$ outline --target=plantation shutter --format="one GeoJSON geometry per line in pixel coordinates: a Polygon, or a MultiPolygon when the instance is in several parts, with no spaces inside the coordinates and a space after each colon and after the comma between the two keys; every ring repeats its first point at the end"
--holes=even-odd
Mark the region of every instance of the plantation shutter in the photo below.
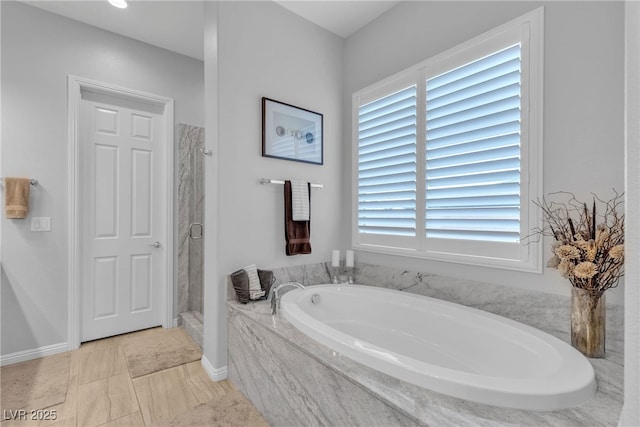
{"type": "Polygon", "coordinates": [[[358,229],[360,233],[392,235],[399,236],[416,236],[416,85],[414,85],[359,107],[358,114],[358,229]]]}
{"type": "Polygon", "coordinates": [[[426,238],[463,239],[502,242],[520,242],[520,200],[521,58],[521,48],[518,44],[427,80],[426,129],[426,238]]]}

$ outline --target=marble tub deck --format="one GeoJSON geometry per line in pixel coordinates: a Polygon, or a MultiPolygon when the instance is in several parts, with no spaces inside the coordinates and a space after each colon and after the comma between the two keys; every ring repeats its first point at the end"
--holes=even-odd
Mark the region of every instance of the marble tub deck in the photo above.
{"type": "MultiPolygon", "coordinates": [[[[595,370],[599,390],[594,398],[574,408],[548,412],[507,409],[467,401],[440,394],[399,380],[360,364],[318,343],[298,330],[280,315],[272,316],[267,302],[258,302],[244,305],[228,300],[229,350],[230,379],[256,406],[268,421],[276,425],[282,424],[283,414],[294,412],[288,420],[302,421],[307,425],[325,425],[337,422],[335,417],[341,417],[342,424],[357,425],[505,426],[617,426],[623,402],[623,360],[621,347],[617,342],[609,348],[605,359],[589,359],[595,370]],[[353,408],[379,412],[369,414],[373,422],[354,414],[353,408]],[[306,411],[295,407],[301,404],[307,406],[306,411]],[[273,396],[285,396],[285,399],[273,399],[273,396]],[[252,351],[247,355],[247,345],[252,351]],[[284,343],[289,349],[282,349],[284,343]]],[[[517,318],[567,342],[569,338],[567,333],[552,327],[545,328],[517,318]]],[[[427,286],[414,283],[410,291],[425,295],[433,293],[427,286]]]]}

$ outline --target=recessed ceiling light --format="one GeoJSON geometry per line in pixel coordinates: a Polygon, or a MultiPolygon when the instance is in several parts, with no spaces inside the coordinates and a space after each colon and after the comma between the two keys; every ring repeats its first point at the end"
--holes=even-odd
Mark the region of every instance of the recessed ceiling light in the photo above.
{"type": "Polygon", "coordinates": [[[121,8],[122,9],[127,7],[128,6],[126,0],[108,0],[109,3],[113,6],[117,8],[121,8]]]}

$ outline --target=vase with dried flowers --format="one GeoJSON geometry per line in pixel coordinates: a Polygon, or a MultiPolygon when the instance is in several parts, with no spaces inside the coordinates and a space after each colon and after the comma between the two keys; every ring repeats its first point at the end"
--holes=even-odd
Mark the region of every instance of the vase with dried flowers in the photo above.
{"type": "Polygon", "coordinates": [[[544,226],[540,229],[535,229],[532,235],[553,237],[552,256],[546,267],[557,269],[572,284],[571,309],[571,344],[589,358],[602,358],[605,354],[605,291],[617,286],[620,278],[624,275],[624,230],[623,195],[614,191],[614,197],[607,202],[594,195],[592,206],[578,200],[572,193],[556,192],[534,203],[543,210],[544,226]],[[563,201],[555,200],[562,197],[563,201]]]}

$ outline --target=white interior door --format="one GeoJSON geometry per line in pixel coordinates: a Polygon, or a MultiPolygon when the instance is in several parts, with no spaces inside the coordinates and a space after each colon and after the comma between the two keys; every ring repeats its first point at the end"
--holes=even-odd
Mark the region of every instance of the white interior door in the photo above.
{"type": "Polygon", "coordinates": [[[161,183],[164,182],[163,154],[165,141],[161,107],[137,101],[87,91],[82,92],[79,133],[80,155],[80,195],[82,304],[81,342],[160,325],[163,317],[162,294],[165,284],[160,260],[166,239],[163,225],[166,209],[162,205],[161,183]]]}

